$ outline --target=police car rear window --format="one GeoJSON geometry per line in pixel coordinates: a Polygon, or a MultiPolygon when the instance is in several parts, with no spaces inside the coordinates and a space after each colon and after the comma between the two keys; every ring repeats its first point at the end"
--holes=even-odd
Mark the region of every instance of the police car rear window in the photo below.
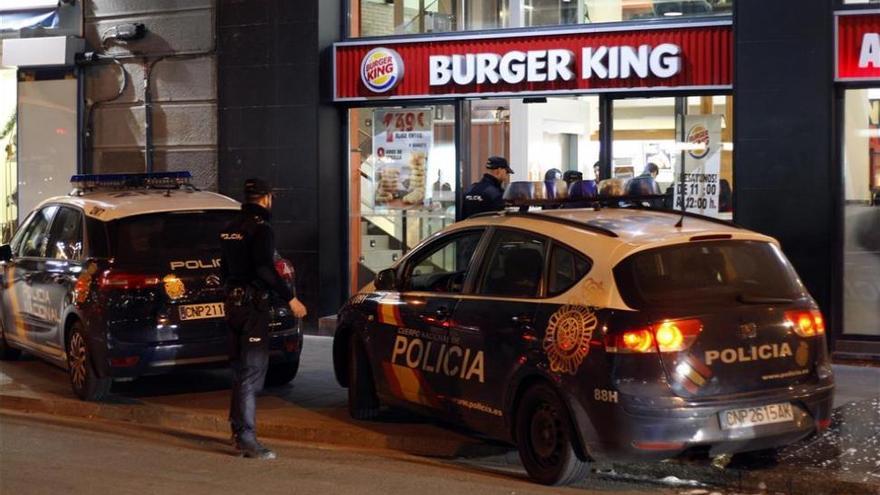
{"type": "Polygon", "coordinates": [[[115,221],[110,229],[111,243],[117,262],[129,263],[149,263],[151,260],[165,262],[169,256],[196,255],[220,252],[219,234],[222,229],[237,213],[233,210],[209,210],[205,211],[157,213],[128,217],[115,221]]]}
{"type": "Polygon", "coordinates": [[[795,272],[776,246],[769,243],[748,241],[719,241],[715,242],[698,242],[662,247],[638,253],[627,258],[615,267],[614,274],[622,297],[629,306],[638,309],[675,306],[680,307],[707,304],[738,304],[744,300],[777,300],[794,299],[800,296],[801,292],[795,272]]]}

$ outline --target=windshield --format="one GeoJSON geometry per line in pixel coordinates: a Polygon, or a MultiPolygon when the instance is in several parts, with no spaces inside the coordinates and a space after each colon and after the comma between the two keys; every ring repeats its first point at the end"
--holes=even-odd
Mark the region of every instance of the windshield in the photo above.
{"type": "Polygon", "coordinates": [[[142,263],[147,260],[164,261],[170,256],[204,255],[219,254],[220,248],[219,234],[224,226],[237,214],[237,210],[206,210],[149,214],[123,218],[113,223],[111,236],[114,256],[118,262],[142,263]]]}
{"type": "Polygon", "coordinates": [[[706,303],[736,304],[785,302],[801,297],[802,289],[794,271],[779,249],[771,243],[752,241],[720,241],[683,244],[647,250],[628,257],[613,270],[622,296],[628,305],[637,309],[674,306],[683,307],[706,303]]]}

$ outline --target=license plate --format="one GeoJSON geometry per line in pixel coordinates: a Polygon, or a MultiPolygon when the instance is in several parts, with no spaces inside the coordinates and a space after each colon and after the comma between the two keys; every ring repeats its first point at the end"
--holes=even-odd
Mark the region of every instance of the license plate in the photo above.
{"type": "Polygon", "coordinates": [[[220,302],[216,303],[197,304],[185,305],[179,306],[179,316],[180,320],[193,320],[198,319],[221,318],[225,316],[225,310],[224,303],[220,302]]]}
{"type": "Polygon", "coordinates": [[[755,407],[732,409],[719,413],[721,428],[725,430],[729,429],[742,428],[768,424],[787,422],[794,420],[793,409],[791,403],[781,403],[755,407]]]}

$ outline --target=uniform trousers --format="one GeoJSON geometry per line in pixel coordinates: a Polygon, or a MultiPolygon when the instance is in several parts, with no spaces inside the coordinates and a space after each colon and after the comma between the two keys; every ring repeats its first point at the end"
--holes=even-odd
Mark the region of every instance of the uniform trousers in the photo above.
{"type": "Polygon", "coordinates": [[[245,445],[256,442],[256,396],[263,389],[269,361],[268,334],[270,316],[267,304],[255,301],[245,303],[239,306],[227,303],[227,320],[230,330],[230,361],[233,379],[229,419],[233,434],[240,445],[245,445]]]}

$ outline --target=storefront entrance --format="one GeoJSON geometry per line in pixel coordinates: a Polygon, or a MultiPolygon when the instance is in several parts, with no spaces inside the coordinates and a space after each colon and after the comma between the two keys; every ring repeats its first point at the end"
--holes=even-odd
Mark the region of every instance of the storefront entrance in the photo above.
{"type": "Polygon", "coordinates": [[[658,167],[657,181],[672,207],[674,198],[684,197],[687,209],[727,220],[733,219],[731,196],[733,182],[732,95],[717,95],[634,98],[587,95],[532,98],[498,98],[462,100],[453,104],[360,108],[349,109],[351,152],[349,166],[350,215],[349,219],[351,291],[355,291],[426,238],[457,220],[456,200],[460,193],[483,175],[488,156],[506,156],[515,172],[513,180],[542,181],[574,169],[582,173],[584,179],[631,178],[646,172],[651,164],[658,167]],[[674,194],[674,188],[685,188],[685,194],[674,194]],[[710,177],[706,183],[692,177],[710,177]]]}
{"type": "Polygon", "coordinates": [[[843,278],[843,324],[842,333],[845,338],[880,337],[880,258],[880,87],[864,89],[850,89],[845,91],[845,106],[843,176],[844,195],[843,278]]]}

